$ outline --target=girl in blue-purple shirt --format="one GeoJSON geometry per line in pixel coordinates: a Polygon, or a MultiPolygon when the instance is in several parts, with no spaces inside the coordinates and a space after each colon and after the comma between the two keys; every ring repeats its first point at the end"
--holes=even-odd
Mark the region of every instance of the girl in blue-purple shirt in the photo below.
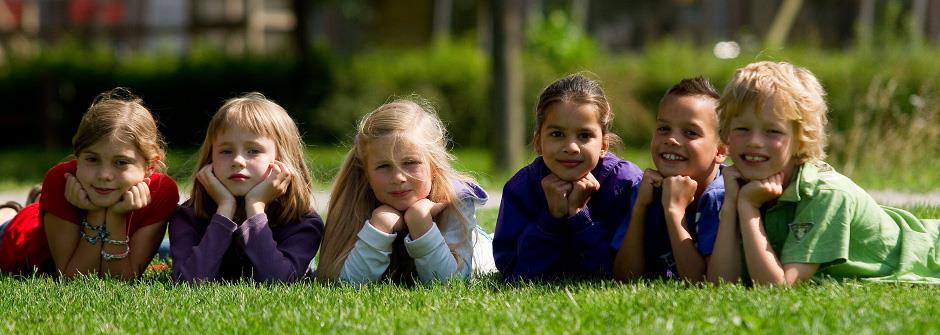
{"type": "Polygon", "coordinates": [[[505,184],[493,242],[493,250],[497,267],[505,280],[530,279],[547,279],[567,276],[610,277],[615,252],[610,243],[615,229],[630,219],[632,204],[643,172],[633,163],[620,159],[608,151],[610,143],[620,140],[608,130],[613,116],[606,97],[599,83],[580,74],[560,78],[542,91],[536,109],[536,124],[533,145],[539,157],[518,172],[505,184]]]}

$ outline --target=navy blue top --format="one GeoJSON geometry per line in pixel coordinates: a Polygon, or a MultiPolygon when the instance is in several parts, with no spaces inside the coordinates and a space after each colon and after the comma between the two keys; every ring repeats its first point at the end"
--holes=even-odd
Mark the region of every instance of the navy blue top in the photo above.
{"type": "Polygon", "coordinates": [[[610,242],[617,227],[624,226],[629,222],[634,201],[643,172],[634,164],[607,153],[591,172],[600,184],[599,190],[592,195],[586,207],[572,217],[559,219],[551,216],[540,181],[550,173],[541,156],[536,158],[533,162],[516,173],[504,186],[493,243],[493,249],[496,265],[505,280],[529,279],[547,279],[565,276],[610,276],[616,250],[612,248],[610,242]]]}
{"type": "MultiPolygon", "coordinates": [[[[715,177],[703,192],[704,193],[686,209],[686,222],[691,236],[700,255],[704,257],[711,255],[717,234],[719,223],[719,213],[723,201],[725,189],[721,170],[725,166],[721,166],[715,177]]],[[[654,201],[647,207],[644,240],[644,251],[647,275],[673,277],[678,274],[676,265],[673,255],[661,199],[661,188],[656,188],[654,195],[654,201]]],[[[629,222],[619,227],[614,235],[611,245],[615,250],[619,249],[624,239],[629,222]]]]}

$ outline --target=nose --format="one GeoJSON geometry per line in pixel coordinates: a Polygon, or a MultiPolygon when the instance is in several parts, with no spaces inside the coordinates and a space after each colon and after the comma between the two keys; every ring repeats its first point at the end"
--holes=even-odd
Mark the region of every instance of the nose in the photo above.
{"type": "Polygon", "coordinates": [[[580,148],[577,142],[575,141],[568,141],[562,149],[564,153],[569,154],[576,154],[580,152],[580,148]]]}
{"type": "Polygon", "coordinates": [[[762,147],[762,143],[760,139],[760,134],[757,133],[757,132],[753,132],[747,136],[747,147],[750,148],[758,148],[762,147]]]}
{"type": "Polygon", "coordinates": [[[96,177],[100,180],[105,181],[109,181],[113,179],[113,172],[111,168],[109,167],[103,167],[97,170],[97,175],[96,177]]]}
{"type": "Polygon", "coordinates": [[[667,138],[665,142],[668,145],[676,146],[680,146],[680,144],[675,134],[670,134],[667,138]]]}
{"type": "Polygon", "coordinates": [[[237,154],[233,157],[232,162],[232,167],[238,168],[247,166],[246,165],[246,160],[243,154],[237,154]]]}
{"type": "Polygon", "coordinates": [[[401,169],[400,167],[396,167],[392,175],[391,182],[394,184],[400,184],[406,182],[407,180],[406,172],[401,169]]]}

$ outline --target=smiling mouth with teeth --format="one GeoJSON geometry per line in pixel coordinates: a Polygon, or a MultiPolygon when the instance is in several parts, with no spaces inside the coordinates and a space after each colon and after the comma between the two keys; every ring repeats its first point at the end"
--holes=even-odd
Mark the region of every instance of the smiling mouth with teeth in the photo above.
{"type": "Polygon", "coordinates": [[[664,153],[659,155],[664,159],[668,161],[683,161],[687,160],[686,158],[675,154],[669,153],[664,153]]]}
{"type": "Polygon", "coordinates": [[[768,159],[765,157],[754,155],[742,155],[745,161],[754,162],[760,162],[765,161],[768,159]]]}

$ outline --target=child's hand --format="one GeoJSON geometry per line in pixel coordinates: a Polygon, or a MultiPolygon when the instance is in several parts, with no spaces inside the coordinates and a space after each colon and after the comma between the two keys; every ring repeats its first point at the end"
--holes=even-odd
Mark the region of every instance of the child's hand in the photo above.
{"type": "Polygon", "coordinates": [[[600,184],[591,173],[572,183],[572,190],[568,197],[568,203],[567,218],[576,215],[581,209],[585,207],[587,203],[590,199],[592,194],[600,189],[600,184]]]}
{"type": "Polygon", "coordinates": [[[119,215],[125,214],[135,210],[143,208],[150,204],[151,200],[151,193],[149,187],[150,178],[143,178],[145,179],[133,186],[123,194],[121,200],[116,203],[109,208],[109,212],[119,215]]]}
{"type": "Polygon", "coordinates": [[[233,195],[221,182],[213,173],[211,163],[205,166],[196,174],[197,180],[205,189],[208,194],[217,204],[217,213],[231,219],[234,215],[236,203],[235,197],[233,195]]]}
{"type": "Polygon", "coordinates": [[[572,190],[573,185],[571,182],[565,181],[553,174],[550,174],[542,179],[541,184],[546,197],[548,208],[551,215],[556,218],[564,218],[568,216],[568,197],[572,190]]]}
{"type": "Polygon", "coordinates": [[[663,193],[662,196],[662,204],[665,210],[677,210],[684,211],[694,200],[695,193],[697,189],[697,182],[689,176],[673,176],[663,179],[662,184],[663,193]]]}
{"type": "Polygon", "coordinates": [[[290,171],[283,162],[275,160],[269,165],[267,173],[263,180],[253,187],[249,191],[245,196],[246,205],[250,206],[253,204],[268,204],[275,199],[285,194],[290,183],[290,171]]]}
{"type": "Polygon", "coordinates": [[[663,177],[657,170],[648,168],[644,172],[643,177],[641,181],[636,200],[636,204],[640,206],[645,207],[653,202],[654,189],[662,186],[663,177]]]}
{"type": "Polygon", "coordinates": [[[436,216],[447,207],[447,203],[437,203],[425,198],[419,200],[413,204],[404,212],[404,219],[407,224],[415,222],[431,222],[434,216],[436,216]]]}
{"type": "Polygon", "coordinates": [[[390,234],[404,230],[404,221],[400,212],[392,207],[387,205],[382,205],[373,210],[372,215],[369,221],[372,226],[381,231],[390,234]]]}
{"type": "Polygon", "coordinates": [[[740,188],[742,176],[739,170],[734,166],[725,167],[722,171],[722,175],[724,183],[725,189],[725,202],[727,203],[729,199],[735,199],[738,195],[740,188]]]}
{"type": "Polygon", "coordinates": [[[781,196],[783,192],[783,173],[781,172],[764,179],[751,181],[744,185],[739,192],[738,201],[746,203],[756,209],[764,204],[781,196]]]}
{"type": "Polygon", "coordinates": [[[87,194],[78,180],[72,175],[66,172],[65,176],[66,180],[65,197],[70,204],[80,209],[88,211],[94,211],[102,209],[91,202],[87,194]]]}
{"type": "Polygon", "coordinates": [[[425,198],[419,200],[406,210],[403,216],[410,235],[413,240],[421,237],[430,229],[433,223],[433,217],[436,216],[447,207],[448,203],[437,203],[425,198]]]}

